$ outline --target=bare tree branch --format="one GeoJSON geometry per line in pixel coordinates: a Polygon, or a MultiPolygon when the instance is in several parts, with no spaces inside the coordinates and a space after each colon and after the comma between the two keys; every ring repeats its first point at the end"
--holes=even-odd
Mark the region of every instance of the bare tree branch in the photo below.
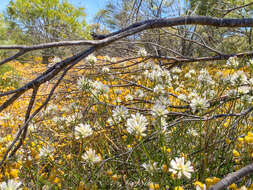
{"type": "Polygon", "coordinates": [[[208,189],[211,190],[222,190],[224,189],[233,183],[234,183],[245,176],[249,175],[249,174],[253,173],[253,164],[250,164],[245,167],[235,172],[228,174],[227,176],[217,183],[210,188],[208,189]]]}

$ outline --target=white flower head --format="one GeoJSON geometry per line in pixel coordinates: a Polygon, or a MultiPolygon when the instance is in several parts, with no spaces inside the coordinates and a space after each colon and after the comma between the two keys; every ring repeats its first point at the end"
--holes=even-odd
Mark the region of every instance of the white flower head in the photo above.
{"type": "Polygon", "coordinates": [[[53,58],[53,62],[52,60],[53,64],[63,61],[60,59],[62,58],[60,58],[56,56],[53,58]]]}
{"type": "Polygon", "coordinates": [[[12,119],[14,117],[9,113],[5,113],[4,115],[0,117],[0,120],[8,121],[12,119]]]}
{"type": "Polygon", "coordinates": [[[75,130],[74,134],[75,132],[75,137],[76,139],[85,138],[91,136],[93,133],[93,131],[89,124],[81,124],[83,123],[79,124],[76,128],[75,126],[75,130]]]}
{"type": "Polygon", "coordinates": [[[166,106],[170,104],[170,99],[166,96],[159,96],[157,100],[156,99],[155,104],[160,104],[166,106]]]}
{"type": "Polygon", "coordinates": [[[164,86],[160,84],[159,84],[155,86],[154,89],[154,93],[159,94],[164,94],[165,90],[164,92],[164,86]]]}
{"type": "Polygon", "coordinates": [[[110,70],[110,68],[108,67],[102,67],[101,71],[104,73],[108,73],[110,70]]]}
{"type": "Polygon", "coordinates": [[[49,146],[48,144],[47,146],[40,149],[39,157],[46,157],[53,153],[54,152],[54,148],[49,146]]]}
{"type": "Polygon", "coordinates": [[[178,99],[185,101],[187,101],[187,96],[183,94],[179,94],[178,97],[178,99]]]}
{"type": "Polygon", "coordinates": [[[126,107],[122,106],[117,106],[112,112],[112,116],[113,116],[115,120],[120,121],[123,119],[126,119],[128,115],[128,109],[126,107]]]}
{"type": "Polygon", "coordinates": [[[90,80],[86,78],[84,76],[80,77],[77,81],[77,88],[82,91],[84,91],[88,89],[89,89],[90,85],[89,87],[90,81],[90,80]]]}
{"type": "Polygon", "coordinates": [[[137,89],[139,90],[136,90],[135,95],[140,98],[144,97],[144,93],[141,89],[137,89]]]}
{"type": "Polygon", "coordinates": [[[157,164],[157,162],[153,162],[153,163],[149,161],[150,162],[142,164],[142,167],[145,168],[146,171],[152,174],[154,172],[158,169],[157,164]]]}
{"type": "Polygon", "coordinates": [[[196,190],[206,190],[207,189],[205,184],[204,183],[202,187],[201,187],[198,185],[196,186],[196,190]]]}
{"type": "Polygon", "coordinates": [[[125,99],[128,101],[132,101],[133,100],[133,96],[131,94],[127,94],[129,95],[126,95],[125,99]]]}
{"type": "Polygon", "coordinates": [[[146,127],[148,123],[146,118],[142,115],[139,113],[135,114],[133,114],[130,116],[132,117],[127,120],[127,130],[130,134],[134,134],[138,136],[145,136],[147,135],[143,132],[145,132],[147,128],[146,127]]]}
{"type": "Polygon", "coordinates": [[[144,48],[140,48],[138,52],[138,55],[142,57],[143,57],[147,56],[147,52],[144,48]]]}
{"type": "Polygon", "coordinates": [[[247,84],[248,82],[246,74],[242,71],[238,71],[236,72],[232,75],[229,75],[230,79],[230,81],[232,84],[233,85],[240,85],[247,84]]]}
{"type": "Polygon", "coordinates": [[[190,106],[192,109],[193,113],[197,111],[198,110],[204,110],[209,109],[207,108],[211,105],[210,104],[206,99],[199,97],[195,97],[197,98],[193,98],[191,101],[190,106]]]}
{"type": "Polygon", "coordinates": [[[173,73],[178,74],[182,72],[182,71],[179,67],[175,67],[170,71],[173,73]]]}
{"type": "Polygon", "coordinates": [[[194,170],[192,166],[191,167],[191,162],[189,161],[188,160],[185,164],[184,157],[178,158],[176,156],[175,160],[171,160],[170,165],[171,169],[170,167],[169,171],[176,175],[179,179],[183,176],[184,176],[189,179],[191,178],[191,172],[195,171],[194,170]]]}
{"type": "Polygon", "coordinates": [[[214,85],[215,83],[209,73],[206,69],[202,69],[200,72],[199,77],[198,75],[198,80],[200,83],[201,84],[210,85],[214,85]]]}
{"type": "Polygon", "coordinates": [[[156,117],[160,117],[169,113],[165,106],[158,103],[159,104],[155,104],[152,109],[152,115],[156,117]]]}
{"type": "Polygon", "coordinates": [[[227,60],[226,65],[230,67],[238,67],[239,65],[239,63],[236,56],[232,56],[234,57],[231,57],[227,60]]]}
{"type": "Polygon", "coordinates": [[[6,184],[6,182],[2,182],[0,185],[0,189],[3,190],[17,190],[22,189],[18,187],[20,187],[22,183],[18,181],[11,179],[10,178],[7,182],[6,184]]]}
{"type": "Polygon", "coordinates": [[[93,164],[93,163],[97,163],[101,161],[101,159],[96,153],[96,151],[90,148],[89,147],[88,151],[85,152],[82,156],[82,158],[83,160],[93,164]]]}
{"type": "Polygon", "coordinates": [[[97,62],[97,58],[92,54],[91,54],[85,59],[91,64],[95,64],[97,62]]]}

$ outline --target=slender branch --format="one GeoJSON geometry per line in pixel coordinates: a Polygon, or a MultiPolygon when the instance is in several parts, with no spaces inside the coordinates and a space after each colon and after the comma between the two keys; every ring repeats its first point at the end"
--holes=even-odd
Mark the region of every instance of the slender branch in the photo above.
{"type": "Polygon", "coordinates": [[[235,172],[228,174],[227,176],[217,183],[210,188],[208,189],[211,190],[222,190],[224,189],[233,183],[234,183],[245,176],[249,175],[249,174],[253,173],[253,164],[250,164],[241,169],[235,172]]]}

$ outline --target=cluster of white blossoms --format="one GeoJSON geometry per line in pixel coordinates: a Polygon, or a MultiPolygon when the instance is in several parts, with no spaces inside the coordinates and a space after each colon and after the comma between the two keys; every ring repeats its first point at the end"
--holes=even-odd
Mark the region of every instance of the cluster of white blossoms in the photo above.
{"type": "Polygon", "coordinates": [[[118,106],[112,111],[112,115],[115,121],[119,122],[123,120],[121,119],[125,120],[128,116],[128,109],[126,107],[122,106],[118,106]]]}
{"type": "Polygon", "coordinates": [[[91,64],[95,64],[97,62],[97,58],[92,54],[90,54],[86,59],[87,62],[91,64]]]}
{"type": "Polygon", "coordinates": [[[154,93],[159,94],[164,94],[165,92],[165,87],[163,85],[159,84],[157,84],[154,88],[154,93]]]}
{"type": "Polygon", "coordinates": [[[139,98],[143,98],[145,94],[144,93],[141,89],[137,89],[135,92],[135,96],[139,98]]]}
{"type": "Polygon", "coordinates": [[[228,76],[229,79],[232,85],[237,86],[243,85],[248,83],[248,80],[246,74],[242,71],[238,71],[233,74],[228,76]]]}
{"type": "Polygon", "coordinates": [[[196,74],[195,70],[192,69],[190,70],[185,74],[185,78],[191,79],[189,78],[191,78],[196,74]]]}
{"type": "Polygon", "coordinates": [[[83,76],[81,77],[77,80],[77,88],[82,91],[84,91],[88,89],[89,89],[90,85],[89,87],[90,81],[90,80],[83,76]]]}
{"type": "Polygon", "coordinates": [[[155,117],[161,117],[169,113],[165,106],[158,103],[159,104],[155,104],[152,108],[151,114],[155,117]]]}
{"type": "Polygon", "coordinates": [[[210,104],[205,98],[202,98],[198,96],[196,97],[195,97],[191,100],[190,105],[191,108],[194,114],[197,110],[205,110],[209,108],[210,104]]]}
{"type": "Polygon", "coordinates": [[[140,48],[137,54],[142,57],[144,57],[148,55],[146,50],[144,49],[146,48],[140,48]]]}
{"type": "Polygon", "coordinates": [[[0,115],[0,120],[7,121],[9,121],[13,119],[13,117],[10,113],[7,113],[3,114],[1,117],[0,115]]]}
{"type": "Polygon", "coordinates": [[[92,164],[100,162],[102,160],[96,153],[96,151],[90,148],[89,147],[88,151],[87,151],[82,155],[82,159],[87,162],[92,164]]]}
{"type": "MultiPolygon", "coordinates": [[[[171,74],[168,70],[162,68],[158,65],[157,65],[153,66],[153,67],[151,71],[147,70],[143,73],[149,80],[158,82],[164,84],[171,84],[172,79],[171,74]]],[[[175,80],[174,77],[173,80],[175,80]]]]}
{"type": "Polygon", "coordinates": [[[109,92],[109,90],[110,90],[108,85],[101,83],[103,82],[97,81],[91,81],[91,84],[92,90],[91,90],[94,95],[103,94],[109,92]]]}
{"type": "Polygon", "coordinates": [[[50,155],[54,152],[54,148],[48,145],[46,147],[42,147],[40,150],[39,157],[46,157],[50,155]]]}
{"type": "Polygon", "coordinates": [[[76,127],[75,128],[74,135],[75,133],[75,138],[77,139],[86,138],[92,135],[93,133],[93,131],[89,124],[81,124],[83,123],[80,124],[76,127]]]}
{"type": "Polygon", "coordinates": [[[22,183],[19,181],[17,181],[13,179],[10,179],[6,182],[4,182],[0,183],[0,189],[3,190],[20,190],[23,189],[18,187],[20,187],[22,183]]]}
{"type": "Polygon", "coordinates": [[[145,127],[148,125],[147,118],[146,120],[145,116],[144,116],[139,113],[135,113],[137,114],[131,114],[131,118],[127,119],[127,131],[131,134],[139,136],[143,136],[143,137],[147,135],[143,132],[145,132],[147,128],[145,127]]]}
{"type": "Polygon", "coordinates": [[[194,172],[194,170],[192,166],[191,167],[191,163],[192,162],[188,161],[185,163],[184,157],[178,158],[176,157],[175,159],[171,160],[170,165],[171,169],[170,167],[169,171],[176,175],[179,179],[183,176],[184,176],[189,179],[191,178],[191,172],[194,172]]]}
{"type": "Polygon", "coordinates": [[[215,83],[209,73],[206,69],[202,69],[199,74],[198,78],[199,84],[206,85],[214,85],[215,83]]]}
{"type": "Polygon", "coordinates": [[[239,65],[239,64],[238,60],[236,56],[232,57],[231,57],[227,60],[226,65],[229,67],[238,67],[239,65]]]}

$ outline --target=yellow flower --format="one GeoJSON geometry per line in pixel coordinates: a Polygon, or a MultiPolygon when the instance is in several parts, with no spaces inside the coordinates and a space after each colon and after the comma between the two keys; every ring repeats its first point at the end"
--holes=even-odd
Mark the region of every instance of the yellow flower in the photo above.
{"type": "Polygon", "coordinates": [[[235,157],[239,157],[240,155],[238,151],[234,149],[233,152],[233,156],[235,157]]]}
{"type": "Polygon", "coordinates": [[[234,183],[230,185],[229,188],[235,190],[237,189],[237,185],[234,183]]]}
{"type": "Polygon", "coordinates": [[[113,173],[111,169],[109,170],[107,170],[106,173],[108,176],[111,176],[113,173]]]}
{"type": "Polygon", "coordinates": [[[115,174],[112,176],[112,179],[115,183],[118,179],[118,176],[119,175],[115,174]]]}
{"type": "Polygon", "coordinates": [[[245,142],[248,143],[253,143],[253,137],[248,135],[246,136],[245,137],[245,142]]]}
{"type": "Polygon", "coordinates": [[[241,138],[236,139],[241,143],[243,143],[244,139],[240,137],[241,138]]]}
{"type": "Polygon", "coordinates": [[[163,164],[162,167],[162,171],[165,173],[169,172],[168,171],[168,166],[165,164],[163,164]]]}
{"type": "Polygon", "coordinates": [[[175,190],[184,190],[183,187],[179,186],[178,186],[173,189],[175,190]]]}
{"type": "Polygon", "coordinates": [[[17,169],[11,169],[10,172],[9,172],[12,178],[17,178],[18,176],[19,170],[17,169]]]}

